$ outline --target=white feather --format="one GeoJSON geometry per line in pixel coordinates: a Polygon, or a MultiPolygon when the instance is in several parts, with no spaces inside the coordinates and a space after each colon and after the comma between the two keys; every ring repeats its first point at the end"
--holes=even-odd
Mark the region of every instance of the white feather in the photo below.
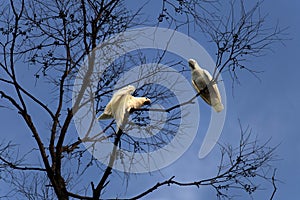
{"type": "Polygon", "coordinates": [[[125,123],[126,123],[127,117],[126,119],[126,115],[129,115],[131,110],[134,109],[138,109],[142,107],[142,106],[146,104],[150,104],[151,100],[145,97],[135,97],[131,95],[135,90],[134,86],[129,85],[119,90],[115,93],[110,101],[107,105],[104,111],[98,118],[98,120],[113,118],[115,119],[118,125],[119,126],[120,126],[125,123]]]}
{"type": "Polygon", "coordinates": [[[191,69],[192,77],[192,83],[195,89],[200,95],[205,102],[210,105],[214,108],[216,112],[221,112],[224,108],[224,107],[221,101],[221,97],[217,84],[212,82],[213,79],[210,73],[206,70],[201,68],[198,64],[194,59],[189,59],[188,62],[191,69]]]}

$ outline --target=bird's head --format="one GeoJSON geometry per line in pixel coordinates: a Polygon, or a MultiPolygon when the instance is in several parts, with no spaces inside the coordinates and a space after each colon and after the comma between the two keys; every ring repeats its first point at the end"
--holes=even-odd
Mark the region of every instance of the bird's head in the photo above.
{"type": "Polygon", "coordinates": [[[197,62],[193,59],[189,59],[188,61],[189,67],[193,70],[194,70],[197,64],[197,62]]]}
{"type": "Polygon", "coordinates": [[[151,104],[151,100],[149,98],[143,97],[145,98],[144,101],[143,105],[147,105],[151,104]]]}

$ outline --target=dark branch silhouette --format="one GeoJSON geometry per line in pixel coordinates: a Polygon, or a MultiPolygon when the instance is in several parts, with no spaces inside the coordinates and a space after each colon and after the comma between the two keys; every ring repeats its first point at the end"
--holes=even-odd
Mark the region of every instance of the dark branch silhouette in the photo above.
{"type": "MultiPolygon", "coordinates": [[[[133,66],[141,65],[150,61],[155,64],[153,72],[144,67],[145,73],[131,83],[140,83],[145,80],[157,81],[156,74],[165,70],[158,64],[166,64],[185,76],[187,61],[171,57],[168,53],[169,44],[174,40],[170,37],[166,49],[155,52],[145,53],[141,50],[129,53],[112,63],[108,58],[98,58],[97,46],[112,37],[127,30],[149,24],[147,14],[152,15],[143,8],[152,1],[146,2],[141,7],[132,9],[122,0],[52,1],[44,0],[12,1],[3,2],[0,12],[0,93],[0,109],[10,108],[26,123],[19,137],[32,138],[35,146],[27,153],[13,145],[14,141],[6,143],[5,140],[0,142],[0,172],[6,174],[3,179],[11,183],[14,193],[3,194],[6,198],[51,199],[103,199],[105,191],[115,186],[110,183],[111,174],[119,172],[113,170],[118,150],[123,148],[135,152],[148,152],[163,147],[175,137],[181,118],[181,111],[196,101],[200,93],[190,97],[187,101],[179,103],[172,92],[160,86],[148,84],[140,85],[134,95],[149,97],[153,104],[160,103],[167,106],[163,108],[149,108],[133,109],[125,128],[119,130],[114,119],[101,124],[104,128],[98,133],[92,134],[92,124],[87,124],[87,131],[83,137],[74,136],[73,124],[75,115],[86,105],[90,103],[94,106],[87,112],[94,113],[92,121],[96,121],[96,114],[102,111],[115,90],[120,89],[114,87],[122,75],[133,66]],[[94,156],[96,145],[104,141],[110,141],[114,146],[108,158],[109,162],[108,166],[101,165],[94,156]],[[92,87],[91,80],[94,76],[93,72],[99,62],[103,65],[111,63],[99,79],[96,91],[90,92],[92,87]],[[151,133],[160,128],[159,118],[149,129],[150,120],[149,113],[165,113],[167,117],[166,124],[156,136],[151,133]],[[82,63],[86,64],[84,73],[81,74],[82,83],[77,94],[72,97],[72,88],[75,78],[81,70],[82,63]],[[151,137],[141,141],[130,135],[134,130],[144,129],[151,137]],[[80,182],[90,170],[95,170],[97,180],[87,180],[83,183],[80,182]],[[38,159],[39,164],[31,164],[29,156],[38,159]],[[22,78],[26,76],[26,84],[22,78]]],[[[156,12],[157,20],[153,23],[158,27],[168,27],[175,30],[184,30],[188,35],[192,31],[206,35],[215,47],[216,63],[211,84],[218,83],[220,74],[229,72],[233,81],[238,80],[238,70],[246,70],[254,74],[259,71],[256,67],[246,66],[247,60],[264,55],[266,51],[272,50],[272,43],[282,42],[285,29],[281,29],[277,26],[271,29],[265,25],[266,17],[261,15],[259,9],[262,4],[257,2],[251,9],[246,9],[242,1],[236,6],[237,1],[224,2],[200,0],[161,0],[161,9],[156,12]],[[227,14],[221,13],[220,9],[229,5],[227,14]]],[[[204,180],[195,179],[189,182],[182,182],[175,180],[176,175],[145,190],[130,199],[139,199],[162,187],[171,185],[200,187],[209,186],[215,189],[219,198],[230,198],[229,189],[238,189],[251,194],[259,187],[250,181],[258,177],[271,183],[273,188],[270,199],[274,199],[277,190],[275,174],[261,174],[262,170],[272,165],[275,148],[269,148],[267,143],[258,146],[257,140],[251,141],[250,133],[242,130],[240,146],[234,149],[227,145],[221,145],[220,165],[215,176],[204,180]]],[[[116,40],[116,48],[123,48],[116,40]]]]}
{"type": "Polygon", "coordinates": [[[267,142],[261,145],[258,145],[256,140],[251,141],[251,130],[247,129],[245,130],[241,130],[241,137],[239,146],[235,148],[221,145],[221,161],[217,175],[208,179],[199,180],[188,182],[182,182],[176,181],[174,176],[165,181],[156,183],[155,185],[144,192],[130,199],[139,199],[163,186],[177,185],[180,186],[195,186],[197,187],[210,186],[216,190],[218,198],[229,198],[233,197],[234,192],[230,191],[239,188],[244,189],[250,195],[256,191],[259,186],[251,182],[250,177],[260,177],[262,180],[271,181],[274,187],[271,198],[272,199],[276,192],[275,178],[275,169],[273,174],[266,175],[264,171],[265,169],[266,171],[270,168],[269,164],[275,159],[274,151],[277,149],[269,147],[267,142]]]}

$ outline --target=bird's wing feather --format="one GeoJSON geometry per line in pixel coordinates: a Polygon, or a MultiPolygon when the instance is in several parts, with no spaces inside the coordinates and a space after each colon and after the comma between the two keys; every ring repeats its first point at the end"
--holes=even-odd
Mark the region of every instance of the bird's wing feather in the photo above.
{"type": "Polygon", "coordinates": [[[110,119],[114,117],[110,114],[102,113],[97,119],[99,120],[110,119]]]}
{"type": "Polygon", "coordinates": [[[210,82],[212,81],[212,77],[210,73],[207,70],[203,69],[202,77],[206,85],[205,89],[201,92],[201,96],[205,101],[207,104],[212,105],[212,95],[214,91],[212,91],[212,87],[210,87],[210,82]]]}
{"type": "Polygon", "coordinates": [[[193,84],[195,88],[200,94],[201,98],[208,104],[212,106],[218,112],[220,112],[224,108],[222,103],[221,102],[221,96],[218,87],[216,83],[211,83],[212,79],[212,78],[211,74],[208,71],[204,69],[200,74],[199,72],[199,76],[192,81],[193,84]],[[204,84],[207,87],[203,87],[204,84]]]}
{"type": "Polygon", "coordinates": [[[224,109],[223,105],[221,102],[221,96],[218,87],[216,83],[212,82],[213,78],[210,73],[206,70],[201,68],[195,60],[191,59],[190,58],[189,63],[190,65],[194,65],[195,66],[190,68],[192,68],[192,83],[195,89],[198,93],[200,93],[201,98],[208,104],[214,108],[217,112],[219,112],[224,109]]]}
{"type": "Polygon", "coordinates": [[[113,117],[117,120],[123,120],[121,116],[123,112],[122,109],[125,109],[122,99],[127,95],[128,95],[132,94],[135,90],[135,87],[131,85],[129,85],[125,87],[120,89],[114,93],[111,99],[105,108],[104,112],[98,117],[98,120],[107,119],[113,118],[113,117]]]}
{"type": "Polygon", "coordinates": [[[100,120],[113,118],[113,117],[111,110],[111,99],[110,101],[106,106],[103,113],[96,119],[100,120]]]}
{"type": "Polygon", "coordinates": [[[114,101],[112,108],[112,112],[114,116],[119,127],[120,126],[124,123],[124,117],[125,117],[128,105],[127,106],[128,102],[132,96],[129,94],[124,94],[126,95],[122,95],[114,101]]]}
{"type": "Polygon", "coordinates": [[[222,103],[221,102],[221,96],[218,87],[216,83],[210,83],[212,80],[213,79],[210,73],[206,70],[204,70],[204,74],[206,79],[210,84],[211,85],[208,85],[209,96],[208,97],[210,101],[210,105],[212,105],[214,109],[218,112],[222,111],[224,108],[222,103]]]}
{"type": "Polygon", "coordinates": [[[205,81],[207,84],[213,79],[211,75],[208,71],[204,69],[203,72],[203,77],[205,80],[205,81]]]}
{"type": "Polygon", "coordinates": [[[195,83],[195,85],[194,86],[197,91],[199,90],[200,91],[205,88],[206,84],[206,82],[204,78],[203,79],[203,74],[202,70],[198,69],[197,70],[193,70],[192,77],[192,81],[196,82],[195,83]]]}
{"type": "MultiPolygon", "coordinates": [[[[200,91],[197,92],[199,92],[201,97],[207,104],[211,105],[211,103],[209,93],[207,88],[204,89],[200,91]]],[[[194,82],[193,80],[193,83],[194,84],[197,84],[195,83],[194,82]]]]}
{"type": "Polygon", "coordinates": [[[200,91],[195,81],[196,80],[192,80],[192,82],[193,86],[198,93],[200,92],[200,91]]]}
{"type": "Polygon", "coordinates": [[[200,73],[198,77],[193,77],[192,83],[197,92],[201,94],[200,95],[204,101],[210,105],[211,104],[208,91],[206,87],[207,85],[206,81],[200,73]]]}
{"type": "Polygon", "coordinates": [[[113,96],[120,96],[124,95],[131,94],[135,91],[135,87],[131,85],[129,85],[125,87],[120,89],[119,90],[115,92],[113,96]]]}
{"type": "Polygon", "coordinates": [[[215,82],[212,86],[213,90],[213,94],[211,96],[211,100],[213,108],[217,111],[215,112],[219,112],[223,110],[224,108],[223,104],[222,103],[221,97],[218,87],[216,83],[215,82]]]}

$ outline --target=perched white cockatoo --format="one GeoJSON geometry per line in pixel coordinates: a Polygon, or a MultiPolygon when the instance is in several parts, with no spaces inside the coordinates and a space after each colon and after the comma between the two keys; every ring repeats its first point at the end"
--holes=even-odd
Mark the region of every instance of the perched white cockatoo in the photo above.
{"type": "Polygon", "coordinates": [[[205,102],[213,107],[216,112],[221,112],[224,108],[224,107],[221,101],[221,97],[217,84],[214,82],[212,82],[212,77],[210,73],[206,70],[201,68],[198,64],[194,59],[189,59],[188,62],[189,66],[191,69],[192,79],[192,83],[195,89],[200,95],[205,102]]]}
{"type": "Polygon", "coordinates": [[[145,97],[135,97],[131,95],[136,89],[134,86],[130,85],[126,86],[126,87],[122,88],[114,93],[111,99],[107,105],[104,111],[98,118],[98,120],[100,120],[114,118],[119,126],[120,126],[124,123],[124,119],[125,115],[129,115],[133,108],[134,109],[138,109],[142,107],[143,105],[147,105],[151,103],[150,99],[149,99],[145,97]]]}

